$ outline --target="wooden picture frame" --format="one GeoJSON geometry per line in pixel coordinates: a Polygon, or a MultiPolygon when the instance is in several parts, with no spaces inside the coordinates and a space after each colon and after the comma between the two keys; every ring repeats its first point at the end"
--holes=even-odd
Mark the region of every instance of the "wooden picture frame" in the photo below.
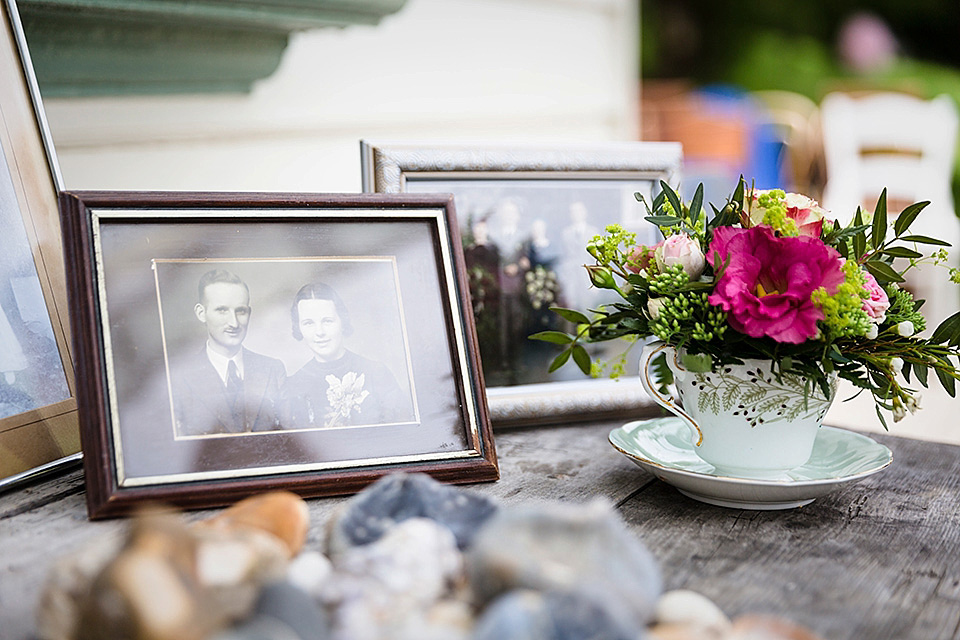
{"type": "MultiPolygon", "coordinates": [[[[636,374],[640,349],[630,349],[624,376],[617,381],[604,376],[589,380],[572,365],[548,375],[547,369],[556,352],[556,346],[527,339],[534,332],[557,327],[563,321],[546,309],[553,304],[583,310],[610,300],[591,286],[582,265],[590,260],[585,243],[608,224],[619,223],[638,233],[638,241],[653,244],[659,240],[655,227],[643,221],[646,211],[633,195],[642,192],[650,202],[661,180],[678,187],[683,149],[678,143],[634,142],[555,146],[467,146],[406,142],[361,141],[361,145],[363,191],[386,193],[453,193],[456,200],[474,307],[492,420],[497,425],[542,424],[586,418],[631,417],[658,411],[640,387],[636,374]],[[505,231],[497,239],[496,226],[505,231]]],[[[595,346],[594,358],[614,362],[626,347],[621,342],[595,346]]]]}
{"type": "Polygon", "coordinates": [[[485,398],[452,198],[447,196],[63,192],[61,207],[78,369],[80,411],[89,516],[95,518],[119,515],[148,498],[188,508],[226,504],[253,492],[282,487],[309,496],[353,493],[390,471],[425,472],[451,484],[496,480],[498,468],[485,398]]]}
{"type": "Polygon", "coordinates": [[[15,1],[4,0],[0,13],[0,77],[0,190],[0,223],[4,231],[0,249],[0,490],[10,489],[43,474],[77,464],[81,455],[67,311],[67,297],[56,195],[62,183],[15,1]]]}

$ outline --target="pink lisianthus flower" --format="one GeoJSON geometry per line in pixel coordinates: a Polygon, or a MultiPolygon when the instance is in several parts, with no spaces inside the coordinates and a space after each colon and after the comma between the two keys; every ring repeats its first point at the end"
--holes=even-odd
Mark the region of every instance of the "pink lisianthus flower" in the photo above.
{"type": "Polygon", "coordinates": [[[818,335],[817,322],[825,316],[813,302],[812,293],[822,286],[831,296],[844,281],[840,254],[817,238],[807,236],[778,238],[770,227],[764,225],[747,229],[731,227],[717,227],[706,257],[718,271],[729,258],[729,262],[715,286],[709,302],[727,312],[730,327],[754,338],[769,337],[778,342],[798,344],[818,335]]]}
{"type": "MultiPolygon", "coordinates": [[[[819,238],[821,234],[823,225],[827,211],[820,207],[816,201],[802,194],[786,193],[783,200],[786,210],[786,216],[795,222],[799,235],[819,238]]],[[[753,200],[750,217],[751,225],[756,226],[762,224],[766,209],[758,204],[759,197],[770,192],[766,190],[754,190],[753,195],[753,200]]]]}
{"type": "Polygon", "coordinates": [[[889,299],[883,288],[879,285],[874,277],[867,271],[861,268],[861,273],[864,279],[864,289],[870,296],[863,300],[862,309],[871,319],[875,324],[879,324],[884,321],[886,312],[890,307],[889,299]]]}
{"type": "Polygon", "coordinates": [[[652,247],[648,247],[644,245],[638,245],[632,250],[625,264],[625,268],[633,273],[638,273],[642,270],[649,270],[650,266],[655,263],[654,253],[663,244],[663,240],[652,247]]]}
{"type": "Polygon", "coordinates": [[[699,242],[685,233],[678,233],[667,238],[656,246],[654,256],[660,272],[679,264],[692,281],[700,277],[705,267],[705,259],[699,242]]]}

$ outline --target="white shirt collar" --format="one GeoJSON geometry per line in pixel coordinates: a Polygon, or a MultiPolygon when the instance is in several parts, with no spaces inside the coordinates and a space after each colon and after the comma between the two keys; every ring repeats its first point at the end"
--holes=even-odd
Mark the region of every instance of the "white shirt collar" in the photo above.
{"type": "Polygon", "coordinates": [[[206,354],[209,360],[217,372],[223,384],[226,385],[228,367],[231,360],[235,361],[241,381],[244,377],[244,369],[242,355],[243,351],[242,347],[234,357],[228,358],[214,351],[211,346],[208,339],[206,346],[206,354]]]}

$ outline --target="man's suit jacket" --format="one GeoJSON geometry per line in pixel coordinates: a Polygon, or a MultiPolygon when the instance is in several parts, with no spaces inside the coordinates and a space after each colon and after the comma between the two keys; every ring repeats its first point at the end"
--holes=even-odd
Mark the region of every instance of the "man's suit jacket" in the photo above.
{"type": "Polygon", "coordinates": [[[174,369],[172,377],[174,412],[178,436],[186,436],[278,430],[282,428],[280,417],[283,393],[286,377],[285,369],[281,361],[243,349],[244,378],[241,408],[234,414],[225,387],[216,370],[208,359],[205,348],[181,367],[174,369]]]}

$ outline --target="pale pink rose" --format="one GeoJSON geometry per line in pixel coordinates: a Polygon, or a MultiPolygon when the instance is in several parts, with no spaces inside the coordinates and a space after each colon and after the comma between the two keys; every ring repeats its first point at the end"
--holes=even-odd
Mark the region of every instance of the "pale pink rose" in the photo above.
{"type": "MultiPolygon", "coordinates": [[[[819,206],[816,201],[802,194],[785,193],[784,203],[787,209],[787,217],[793,220],[796,224],[799,235],[819,238],[821,233],[825,217],[828,212],[819,206]]],[[[767,210],[758,204],[759,197],[770,190],[754,190],[753,195],[753,201],[750,214],[750,226],[760,225],[767,210]]]]}
{"type": "Polygon", "coordinates": [[[799,234],[820,238],[826,211],[820,207],[817,202],[804,195],[792,193],[786,193],[785,200],[788,217],[794,220],[797,225],[799,234]]]}
{"type": "Polygon", "coordinates": [[[880,324],[885,318],[885,313],[890,308],[890,303],[887,295],[883,289],[872,275],[865,270],[860,269],[865,281],[864,288],[869,295],[867,299],[863,300],[862,308],[875,324],[880,324]]]}
{"type": "Polygon", "coordinates": [[[651,264],[654,264],[654,253],[663,243],[662,241],[651,247],[643,245],[638,245],[632,250],[628,258],[625,268],[634,273],[638,273],[642,270],[649,270],[651,264]]]}
{"type": "Polygon", "coordinates": [[[705,265],[704,255],[698,241],[683,233],[678,233],[667,238],[656,248],[654,255],[658,268],[662,271],[679,263],[691,280],[696,280],[703,272],[705,265]]]}

